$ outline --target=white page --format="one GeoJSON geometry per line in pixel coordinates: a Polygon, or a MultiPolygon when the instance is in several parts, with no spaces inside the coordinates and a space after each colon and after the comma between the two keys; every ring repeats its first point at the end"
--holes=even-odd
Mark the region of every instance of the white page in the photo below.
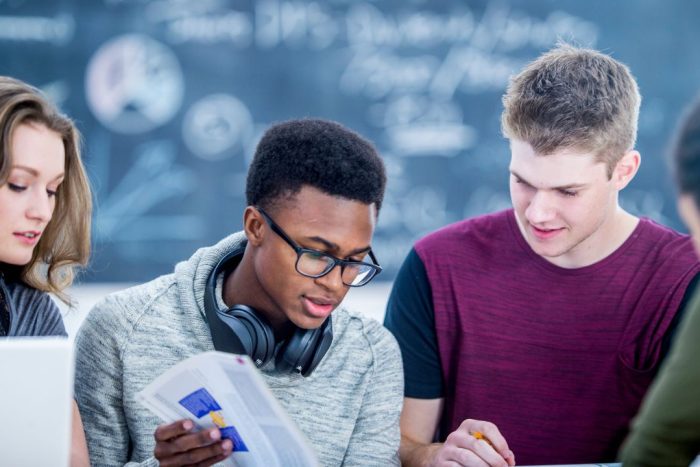
{"type": "Polygon", "coordinates": [[[187,418],[194,421],[197,429],[218,426],[224,438],[231,439],[235,446],[234,452],[224,465],[244,467],[253,466],[313,466],[318,464],[314,453],[301,433],[279,404],[248,357],[219,352],[205,352],[179,363],[158,377],[139,394],[142,403],[166,422],[187,418]]]}

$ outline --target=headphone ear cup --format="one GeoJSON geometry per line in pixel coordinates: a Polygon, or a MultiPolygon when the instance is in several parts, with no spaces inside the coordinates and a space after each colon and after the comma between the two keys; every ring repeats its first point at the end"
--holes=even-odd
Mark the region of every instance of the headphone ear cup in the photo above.
{"type": "Polygon", "coordinates": [[[331,318],[329,317],[319,328],[310,330],[298,328],[294,332],[281,347],[277,355],[276,362],[276,369],[283,372],[292,372],[301,373],[304,377],[309,376],[321,360],[330,346],[332,339],[332,331],[331,318]]]}
{"type": "Polygon", "coordinates": [[[247,353],[258,367],[262,367],[274,357],[275,346],[275,340],[273,331],[270,325],[251,308],[244,305],[236,305],[221,314],[226,316],[226,321],[231,329],[239,338],[243,344],[247,353]]]}

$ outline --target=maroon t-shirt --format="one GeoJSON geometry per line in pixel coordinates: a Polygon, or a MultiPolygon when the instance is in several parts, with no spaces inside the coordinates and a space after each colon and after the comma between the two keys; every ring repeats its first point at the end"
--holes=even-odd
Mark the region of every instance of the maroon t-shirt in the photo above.
{"type": "Polygon", "coordinates": [[[631,236],[613,254],[593,265],[577,269],[566,269],[553,265],[532,251],[519,232],[512,209],[450,225],[420,240],[414,247],[424,264],[432,291],[435,324],[445,389],[445,405],[442,430],[445,435],[457,428],[465,418],[488,420],[498,425],[520,464],[601,462],[613,460],[657,368],[662,340],[680,304],[687,286],[700,268],[689,237],[642,218],[631,236]]]}

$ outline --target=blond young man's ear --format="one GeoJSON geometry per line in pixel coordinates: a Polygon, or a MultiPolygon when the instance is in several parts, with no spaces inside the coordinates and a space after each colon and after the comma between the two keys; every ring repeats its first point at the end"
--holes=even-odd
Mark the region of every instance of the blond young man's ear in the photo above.
{"type": "Polygon", "coordinates": [[[638,171],[641,163],[641,156],[639,152],[635,150],[630,150],[618,161],[612,174],[612,178],[616,188],[619,191],[625,188],[632,180],[638,171]]]}

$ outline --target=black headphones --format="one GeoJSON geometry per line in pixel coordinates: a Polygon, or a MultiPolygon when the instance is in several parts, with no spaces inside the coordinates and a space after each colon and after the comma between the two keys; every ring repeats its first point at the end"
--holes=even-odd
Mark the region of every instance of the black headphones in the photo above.
{"type": "MultiPolygon", "coordinates": [[[[262,367],[273,358],[277,345],[272,328],[267,320],[253,309],[245,305],[235,305],[225,311],[218,308],[215,294],[217,277],[231,263],[240,261],[241,250],[236,250],[226,255],[216,266],[208,278],[204,295],[204,307],[213,342],[215,349],[231,353],[248,354],[258,367],[262,367]]],[[[330,315],[318,329],[308,329],[296,328],[292,335],[281,344],[275,359],[276,370],[298,373],[308,377],[320,362],[330,346],[333,338],[331,319],[330,315]]]]}

